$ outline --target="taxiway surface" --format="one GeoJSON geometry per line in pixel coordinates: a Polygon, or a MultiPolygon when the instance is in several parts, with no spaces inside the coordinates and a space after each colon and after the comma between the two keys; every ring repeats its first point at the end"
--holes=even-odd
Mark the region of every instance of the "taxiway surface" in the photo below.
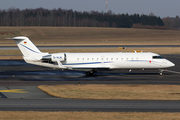
{"type": "Polygon", "coordinates": [[[96,111],[109,112],[180,112],[180,101],[156,101],[128,100],[87,100],[69,99],[1,99],[0,102],[0,110],[7,111],[55,111],[93,111],[98,112],[96,111]]]}
{"type": "Polygon", "coordinates": [[[44,111],[114,111],[135,112],[133,111],[142,112],[155,112],[159,111],[168,112],[180,112],[180,101],[163,101],[131,100],[83,100],[67,99],[55,98],[46,94],[37,88],[38,85],[44,85],[67,84],[128,84],[176,84],[174,85],[180,84],[180,75],[178,71],[180,71],[180,62],[179,64],[180,55],[161,55],[176,64],[176,66],[169,69],[171,72],[164,71],[164,76],[158,76],[158,70],[152,71],[133,71],[129,74],[128,71],[117,70],[111,71],[100,71],[91,77],[86,77],[85,72],[79,71],[71,71],[67,70],[63,71],[55,70],[48,68],[40,67],[27,64],[22,60],[1,60],[0,63],[0,110],[12,110],[16,111],[21,110],[29,111],[27,110],[44,111]]]}

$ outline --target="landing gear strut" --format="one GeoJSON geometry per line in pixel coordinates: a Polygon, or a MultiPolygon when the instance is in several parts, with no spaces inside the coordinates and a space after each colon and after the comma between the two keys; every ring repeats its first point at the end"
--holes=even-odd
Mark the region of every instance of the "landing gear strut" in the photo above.
{"type": "Polygon", "coordinates": [[[163,74],[164,69],[160,69],[159,74],[161,77],[163,74]]]}

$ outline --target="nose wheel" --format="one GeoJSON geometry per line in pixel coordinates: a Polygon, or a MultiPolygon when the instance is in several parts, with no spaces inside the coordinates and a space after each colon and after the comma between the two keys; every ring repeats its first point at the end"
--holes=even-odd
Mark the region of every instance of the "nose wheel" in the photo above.
{"type": "Polygon", "coordinates": [[[163,76],[163,73],[164,69],[160,69],[159,74],[161,76],[163,76]]]}

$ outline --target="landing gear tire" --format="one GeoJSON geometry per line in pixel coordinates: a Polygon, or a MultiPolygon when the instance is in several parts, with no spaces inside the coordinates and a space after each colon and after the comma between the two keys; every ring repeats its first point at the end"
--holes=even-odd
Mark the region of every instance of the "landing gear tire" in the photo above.
{"type": "Polygon", "coordinates": [[[86,72],[86,76],[93,76],[95,74],[92,72],[86,72]]]}
{"type": "Polygon", "coordinates": [[[163,72],[165,70],[161,69],[159,73],[160,76],[163,76],[164,75],[163,72]]]}
{"type": "Polygon", "coordinates": [[[163,75],[162,71],[161,73],[159,73],[160,76],[164,76],[163,75]]]}

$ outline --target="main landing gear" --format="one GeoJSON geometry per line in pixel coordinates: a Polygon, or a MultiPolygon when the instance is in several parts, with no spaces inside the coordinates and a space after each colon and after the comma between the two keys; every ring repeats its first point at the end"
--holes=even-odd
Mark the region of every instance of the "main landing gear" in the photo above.
{"type": "Polygon", "coordinates": [[[92,71],[88,71],[86,72],[86,76],[93,76],[95,72],[98,72],[93,69],[92,71]]]}

